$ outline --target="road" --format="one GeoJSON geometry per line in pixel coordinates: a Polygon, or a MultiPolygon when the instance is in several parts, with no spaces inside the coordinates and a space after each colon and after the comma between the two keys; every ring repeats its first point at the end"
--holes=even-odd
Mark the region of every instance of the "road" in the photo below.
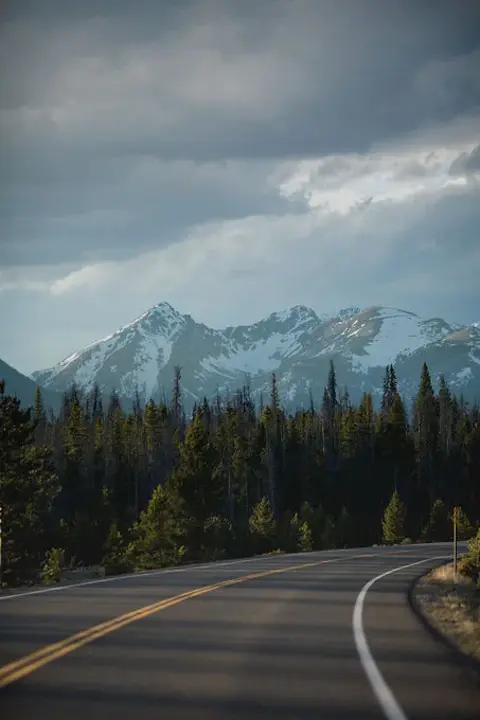
{"type": "Polygon", "coordinates": [[[389,548],[371,548],[252,559],[182,568],[72,587],[0,598],[0,713],[2,720],[37,719],[61,720],[174,720],[307,720],[373,720],[384,718],[391,720],[467,720],[480,717],[480,692],[471,676],[457,668],[446,648],[428,634],[408,606],[406,591],[411,580],[450,553],[450,545],[433,545],[389,548]]]}

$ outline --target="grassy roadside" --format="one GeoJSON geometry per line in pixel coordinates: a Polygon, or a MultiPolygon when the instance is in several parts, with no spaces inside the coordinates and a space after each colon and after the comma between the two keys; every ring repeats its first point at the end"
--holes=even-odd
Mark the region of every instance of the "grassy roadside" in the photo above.
{"type": "Polygon", "coordinates": [[[460,574],[455,579],[453,569],[453,563],[437,568],[424,577],[416,584],[414,592],[415,600],[430,622],[435,628],[455,643],[463,652],[480,661],[480,586],[474,579],[460,574]]]}

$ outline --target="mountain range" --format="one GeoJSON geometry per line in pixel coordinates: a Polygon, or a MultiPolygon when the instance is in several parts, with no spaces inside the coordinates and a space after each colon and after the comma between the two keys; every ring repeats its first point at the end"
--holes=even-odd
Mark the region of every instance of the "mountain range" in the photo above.
{"type": "Polygon", "coordinates": [[[357,401],[366,390],[372,392],[376,400],[380,400],[385,366],[391,363],[395,366],[401,393],[408,402],[417,390],[422,364],[427,361],[435,384],[442,373],[453,391],[471,400],[480,398],[480,322],[467,326],[448,323],[440,318],[423,319],[411,312],[389,307],[347,308],[332,317],[318,315],[309,307],[297,306],[271,315],[253,324],[214,329],[176,311],[170,304],[162,302],[107,337],[69,356],[53,367],[32,372],[32,380],[50,391],[64,391],[73,383],[86,392],[96,384],[106,396],[114,389],[123,401],[134,399],[137,389],[142,400],[155,399],[170,395],[175,366],[182,367],[182,390],[184,403],[188,407],[198,400],[233,393],[248,381],[254,398],[268,397],[272,372],[276,374],[281,399],[287,408],[308,407],[312,396],[316,405],[320,402],[327,376],[330,358],[334,361],[339,388],[347,387],[352,400],[357,401]]]}

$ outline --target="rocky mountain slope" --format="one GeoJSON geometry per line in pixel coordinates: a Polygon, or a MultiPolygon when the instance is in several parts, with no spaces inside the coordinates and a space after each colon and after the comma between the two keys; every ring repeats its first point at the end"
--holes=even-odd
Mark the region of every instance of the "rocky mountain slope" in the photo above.
{"type": "Polygon", "coordinates": [[[190,405],[194,400],[234,391],[245,383],[247,376],[254,395],[258,398],[261,391],[268,394],[272,372],[276,373],[283,402],[290,408],[309,404],[310,390],[316,403],[320,401],[328,371],[329,360],[334,359],[339,386],[347,386],[352,399],[356,400],[367,390],[380,397],[385,366],[390,363],[395,364],[401,392],[409,400],[417,388],[422,362],[427,361],[435,381],[442,372],[452,389],[472,399],[480,396],[480,327],[448,324],[440,318],[422,319],[413,313],[393,308],[378,307],[345,309],[334,317],[320,317],[311,309],[300,305],[272,315],[251,325],[215,330],[195,321],[190,315],[182,315],[167,303],[160,303],[111,335],[72,355],[52,368],[32,373],[34,380],[50,390],[63,391],[74,382],[87,392],[96,382],[105,394],[115,389],[123,399],[133,398],[137,387],[143,399],[160,398],[164,392],[169,396],[175,365],[182,366],[182,388],[185,404],[190,405]]]}
{"type": "MultiPolygon", "coordinates": [[[[5,393],[16,396],[24,407],[32,406],[34,402],[37,384],[30,378],[19,372],[4,361],[0,359],[0,380],[5,381],[5,393]]],[[[62,399],[62,395],[54,391],[42,391],[43,402],[46,410],[51,409],[57,412],[60,407],[62,399]]]]}

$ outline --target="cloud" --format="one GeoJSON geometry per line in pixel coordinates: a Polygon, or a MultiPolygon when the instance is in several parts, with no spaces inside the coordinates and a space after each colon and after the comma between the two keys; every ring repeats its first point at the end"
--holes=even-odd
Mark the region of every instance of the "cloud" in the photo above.
{"type": "Polygon", "coordinates": [[[200,161],[231,157],[275,157],[285,153],[310,155],[362,150],[381,137],[387,138],[435,119],[447,120],[479,103],[478,48],[472,47],[466,26],[480,19],[478,3],[464,2],[461,11],[448,2],[406,4],[393,1],[381,7],[377,2],[346,0],[341,11],[336,2],[276,0],[264,2],[262,11],[253,3],[212,2],[157,6],[139,3],[137,20],[132,24],[116,3],[109,3],[103,16],[96,6],[85,2],[84,16],[70,23],[61,14],[50,22],[22,18],[4,25],[0,60],[5,60],[0,100],[3,130],[21,140],[55,142],[60,139],[64,150],[79,148],[104,154],[151,153],[170,158],[191,158],[200,161]],[[405,36],[409,37],[409,53],[405,47],[405,36]],[[12,67],[11,56],[21,60],[12,67]]]}
{"type": "Polygon", "coordinates": [[[0,30],[0,210],[1,219],[0,323],[23,328],[22,338],[5,336],[15,365],[34,347],[37,368],[119,326],[163,297],[206,322],[236,322],[291,303],[304,302],[318,308],[378,302],[417,305],[422,312],[434,307],[466,316],[479,297],[472,279],[479,266],[474,240],[478,221],[478,130],[480,119],[479,48],[475,28],[480,26],[480,5],[477,0],[418,2],[363,0],[264,0],[186,0],[179,2],[92,0],[74,4],[53,0],[16,2],[3,9],[0,30]],[[40,331],[40,312],[54,328],[40,331]],[[422,277],[432,284],[421,291],[422,277]]]}
{"type": "Polygon", "coordinates": [[[283,165],[265,179],[270,186],[295,201],[299,195],[304,199],[303,210],[276,214],[261,214],[200,224],[190,230],[182,240],[167,247],[138,254],[135,258],[87,264],[52,278],[52,271],[38,290],[73,304],[88,295],[101,305],[127,292],[123,321],[130,320],[129,305],[140,310],[164,298],[198,318],[217,325],[256,319],[261,308],[269,309],[302,301],[321,310],[319,297],[331,307],[340,307],[351,293],[352,304],[376,304],[380,298],[396,296],[392,303],[409,306],[429,290],[419,285],[419,278],[429,280],[436,303],[447,311],[466,293],[476,293],[480,255],[477,239],[478,185],[452,183],[449,169],[453,159],[462,156],[464,145],[456,147],[427,147],[422,151],[392,148],[390,156],[378,151],[368,155],[329,157],[283,165]],[[408,183],[408,169],[412,166],[421,183],[408,183]],[[455,284],[449,279],[455,267],[455,284]],[[456,232],[461,223],[462,236],[456,232]]]}
{"type": "Polygon", "coordinates": [[[271,171],[272,163],[236,161],[198,164],[190,160],[162,161],[152,156],[135,156],[101,164],[98,176],[78,178],[74,169],[71,179],[60,177],[37,182],[29,177],[24,183],[12,184],[6,187],[3,197],[5,207],[7,231],[3,238],[3,265],[14,266],[21,264],[86,261],[136,255],[139,251],[166,246],[179,240],[188,228],[216,217],[231,218],[257,212],[279,211],[283,201],[274,190],[263,184],[265,175],[271,171]]]}
{"type": "Polygon", "coordinates": [[[476,131],[472,127],[469,138],[466,134],[452,142],[445,131],[446,138],[441,145],[437,136],[434,143],[425,138],[419,149],[418,138],[414,138],[411,148],[404,143],[398,147],[383,148],[364,155],[356,154],[341,156],[330,156],[293,163],[288,163],[283,166],[285,177],[281,178],[282,169],[277,169],[275,176],[281,195],[290,199],[304,200],[308,207],[343,215],[371,203],[402,203],[419,195],[434,195],[452,185],[452,167],[457,167],[457,184],[466,184],[476,156],[476,131]]]}
{"type": "Polygon", "coordinates": [[[449,173],[455,176],[470,175],[475,175],[480,174],[480,144],[478,144],[469,152],[464,152],[452,162],[449,173]]]}

